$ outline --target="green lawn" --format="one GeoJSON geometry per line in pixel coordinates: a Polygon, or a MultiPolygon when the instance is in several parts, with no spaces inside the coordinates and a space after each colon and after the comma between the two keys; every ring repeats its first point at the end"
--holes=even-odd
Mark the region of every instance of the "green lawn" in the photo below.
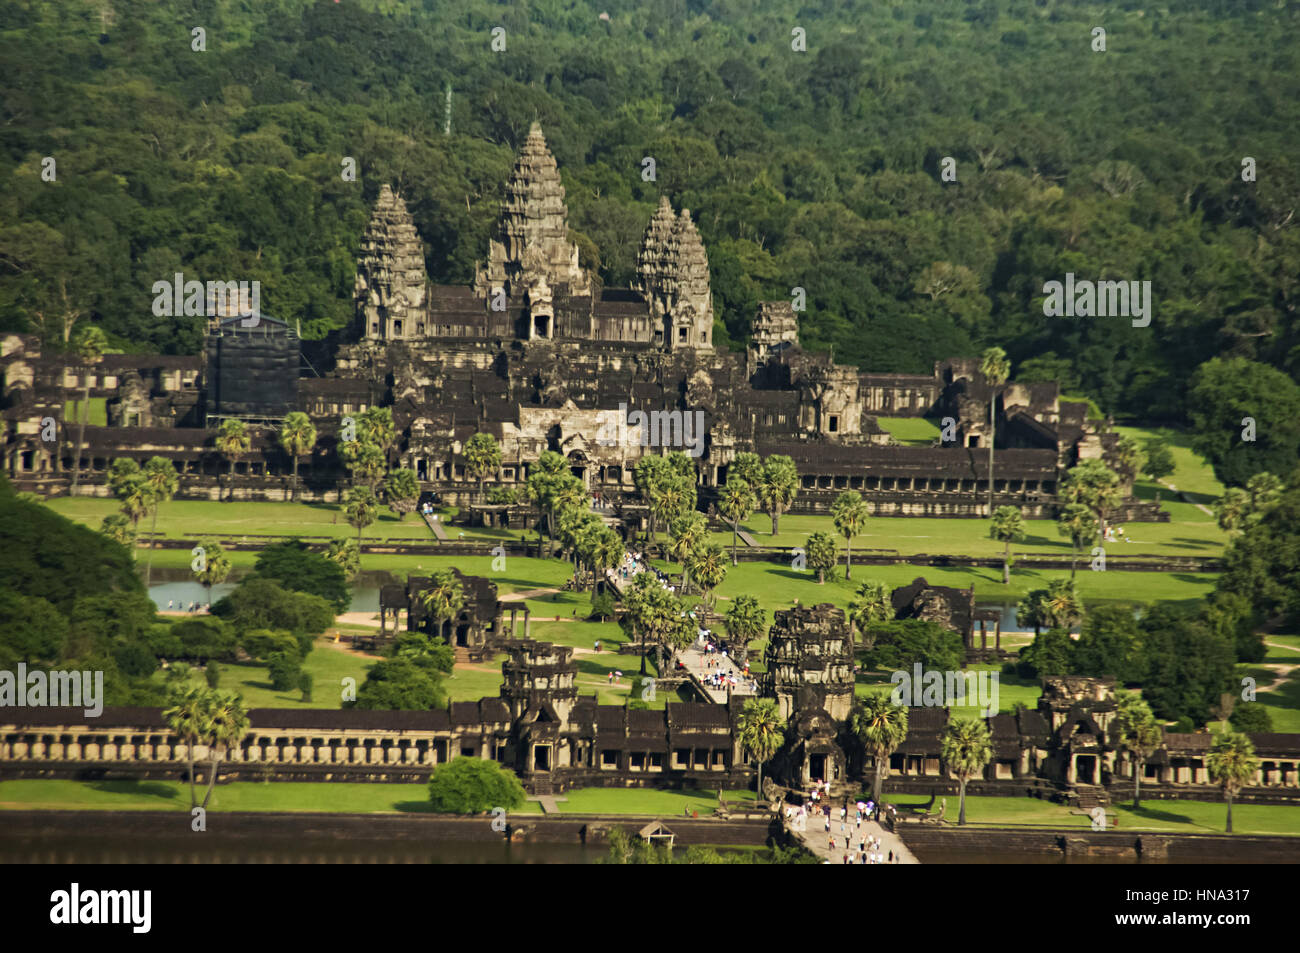
{"type": "MultiPolygon", "coordinates": [[[[1121,831],[1146,830],[1191,833],[1223,833],[1226,819],[1226,806],[1222,803],[1181,800],[1173,801],[1146,800],[1138,811],[1134,811],[1130,800],[1113,805],[1121,831]]],[[[1091,828],[1092,822],[1089,816],[1073,814],[1068,806],[1032,798],[979,797],[967,796],[967,826],[1039,826],[1091,828]]],[[[1235,804],[1233,809],[1234,831],[1240,834],[1300,834],[1300,806],[1235,804]]],[[[906,806],[922,806],[928,802],[927,796],[897,794],[886,798],[902,812],[906,806]]],[[[945,818],[956,821],[960,799],[948,795],[945,818]]]]}
{"type": "Polygon", "coordinates": [[[898,444],[909,445],[930,446],[938,440],[941,434],[941,428],[936,420],[919,417],[894,418],[890,417],[877,417],[877,422],[881,429],[889,433],[898,444]]]}
{"type": "MultiPolygon", "coordinates": [[[[209,803],[209,809],[233,811],[288,811],[362,813],[429,813],[427,787],[422,783],[323,782],[319,783],[271,782],[236,782],[217,786],[209,803]]],[[[41,779],[0,781],[0,809],[190,810],[188,784],[168,781],[78,781],[41,779]]],[[[606,813],[613,814],[679,816],[688,808],[706,817],[719,805],[715,792],[593,788],[570,791],[560,806],[562,813],[606,813]]],[[[727,802],[753,801],[752,791],[725,791],[727,802]]],[[[530,800],[512,814],[541,814],[540,803],[530,800]]]]}
{"type": "MultiPolygon", "coordinates": [[[[356,537],[356,530],[345,521],[338,503],[220,502],[201,500],[175,500],[162,505],[158,517],[158,532],[169,538],[194,538],[199,535],[209,535],[224,539],[237,539],[246,535],[356,537]]],[[[363,542],[400,541],[433,542],[435,537],[418,514],[408,514],[401,520],[388,509],[380,509],[377,521],[363,532],[363,542]]],[[[118,510],[119,504],[113,499],[84,497],[49,499],[46,504],[62,515],[97,529],[105,516],[118,510]]],[[[448,526],[448,534],[454,538],[463,532],[467,538],[493,540],[518,538],[520,531],[477,527],[471,528],[448,526]]],[[[151,520],[140,523],[142,532],[151,529],[151,520]]],[[[441,518],[445,520],[452,511],[443,508],[441,518]]]]}
{"type": "MultiPolygon", "coordinates": [[[[247,708],[338,709],[342,703],[342,678],[354,677],[358,687],[365,679],[365,670],[372,662],[335,646],[327,639],[321,637],[304,661],[302,668],[314,677],[312,702],[303,702],[300,690],[277,692],[271,688],[266,666],[254,663],[219,663],[221,671],[219,687],[242,695],[247,708]]],[[[196,670],[192,678],[195,685],[206,684],[201,672],[196,670]]],[[[164,680],[164,672],[158,671],[152,678],[160,683],[164,680]]]]}
{"type": "MultiPolygon", "coordinates": [[[[1016,704],[1020,703],[1031,709],[1036,708],[1042,689],[1039,679],[1025,679],[1018,676],[999,674],[998,691],[998,713],[1013,713],[1016,704]]],[[[892,673],[882,672],[859,673],[855,687],[855,694],[859,699],[874,694],[890,694],[896,686],[889,680],[892,673]]],[[[985,717],[987,713],[981,708],[972,705],[952,706],[951,717],[965,719],[985,717]]],[[[978,671],[1000,672],[1000,665],[970,665],[964,671],[978,671]]]]}
{"type": "MultiPolygon", "coordinates": [[[[106,398],[90,398],[88,402],[89,413],[86,423],[90,426],[107,426],[106,398]]],[[[82,402],[79,398],[65,402],[64,415],[63,419],[69,427],[81,424],[82,402]]]]}
{"type": "MultiPolygon", "coordinates": [[[[1205,459],[1191,449],[1191,434],[1167,428],[1148,428],[1117,426],[1115,432],[1132,437],[1141,442],[1154,436],[1160,436],[1169,441],[1176,468],[1174,473],[1165,478],[1165,482],[1177,487],[1181,491],[1192,494],[1195,502],[1207,504],[1222,494],[1225,487],[1217,480],[1205,459]]],[[[1154,486],[1148,482],[1147,487],[1154,486]]]]}
{"type": "MultiPolygon", "coordinates": [[[[1002,557],[1005,545],[989,537],[989,521],[980,519],[951,519],[876,517],[868,520],[862,534],[853,538],[853,554],[913,555],[918,554],[1002,557]]],[[[1211,517],[1190,504],[1175,503],[1168,523],[1132,523],[1124,525],[1129,541],[1109,544],[1107,557],[1145,555],[1219,557],[1228,539],[1211,517]]],[[[742,524],[760,546],[803,547],[811,534],[820,531],[836,536],[842,564],[846,547],[844,539],[838,536],[830,516],[786,514],[779,521],[780,532],[773,538],[770,518],[758,513],[742,524]]],[[[1059,535],[1055,520],[1025,520],[1026,538],[1012,544],[1012,554],[1071,558],[1071,544],[1059,535]]],[[[731,530],[717,530],[710,536],[730,552],[731,530]]],[[[1165,498],[1173,495],[1166,488],[1165,498]]]]}

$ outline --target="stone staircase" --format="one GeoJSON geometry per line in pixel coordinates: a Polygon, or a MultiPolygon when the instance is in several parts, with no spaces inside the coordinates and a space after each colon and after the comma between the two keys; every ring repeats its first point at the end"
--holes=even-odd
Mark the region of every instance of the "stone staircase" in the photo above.
{"type": "Polygon", "coordinates": [[[468,647],[458,647],[453,647],[454,651],[454,664],[468,664],[471,660],[468,647]]]}

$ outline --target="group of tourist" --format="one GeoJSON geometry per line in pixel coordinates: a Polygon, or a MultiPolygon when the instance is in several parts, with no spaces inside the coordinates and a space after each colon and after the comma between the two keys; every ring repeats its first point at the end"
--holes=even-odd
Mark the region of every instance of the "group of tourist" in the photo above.
{"type": "Polygon", "coordinates": [[[757,694],[758,690],[757,681],[750,676],[748,662],[743,667],[743,671],[733,670],[729,667],[735,663],[729,659],[727,651],[707,638],[711,632],[706,629],[699,629],[696,645],[703,653],[701,661],[701,679],[707,687],[718,689],[728,689],[733,692],[742,691],[757,694]]]}
{"type": "Polygon", "coordinates": [[[198,613],[207,608],[196,602],[191,602],[188,608],[182,600],[178,605],[175,600],[169,600],[167,608],[168,611],[177,611],[191,613],[198,613]]]}
{"type": "MultiPolygon", "coordinates": [[[[788,828],[793,832],[806,832],[809,817],[822,817],[830,858],[827,862],[833,862],[838,852],[844,864],[864,864],[898,863],[901,857],[892,850],[885,851],[880,837],[862,831],[862,823],[874,820],[883,820],[882,813],[872,799],[856,802],[854,814],[851,819],[846,806],[840,807],[837,818],[830,804],[823,801],[824,797],[829,797],[829,783],[815,779],[810,793],[802,805],[788,805],[785,814],[788,828]]],[[[895,815],[892,804],[886,813],[892,823],[895,815]]]]}

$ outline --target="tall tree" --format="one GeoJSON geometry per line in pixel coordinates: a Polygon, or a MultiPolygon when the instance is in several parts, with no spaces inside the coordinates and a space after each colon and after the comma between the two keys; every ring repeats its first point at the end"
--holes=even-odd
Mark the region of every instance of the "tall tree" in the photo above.
{"type": "Polygon", "coordinates": [[[357,540],[358,554],[361,550],[363,530],[374,522],[377,514],[377,502],[373,493],[367,486],[352,487],[344,504],[344,515],[347,522],[357,530],[357,540]]]}
{"type": "Polygon", "coordinates": [[[750,698],[745,703],[737,720],[738,738],[742,746],[757,763],[757,791],[759,799],[763,798],[762,783],[762,767],[780,748],[784,740],[785,724],[776,701],[769,698],[750,698]]]}
{"type": "Polygon", "coordinates": [[[222,584],[229,576],[232,566],[228,558],[217,540],[209,537],[198,540],[198,547],[201,551],[201,555],[195,557],[191,564],[196,580],[207,589],[208,604],[211,608],[211,591],[213,586],[222,584]]]}
{"type": "Polygon", "coordinates": [[[208,725],[210,733],[210,767],[207,790],[201,806],[206,808],[214,789],[220,761],[224,755],[237,746],[247,733],[250,726],[250,718],[241,696],[226,692],[212,692],[209,696],[209,712],[208,725]]]}
{"type": "Polygon", "coordinates": [[[1146,701],[1135,693],[1121,692],[1118,697],[1116,720],[1119,728],[1119,746],[1130,754],[1134,767],[1134,808],[1140,807],[1140,785],[1147,758],[1158,748],[1163,739],[1163,733],[1146,701]]]}
{"type": "Polygon", "coordinates": [[[1003,570],[1003,585],[1010,585],[1010,567],[1012,563],[1011,550],[1011,542],[1024,539],[1025,531],[1023,517],[1019,508],[1014,506],[1002,506],[993,513],[993,519],[990,528],[990,537],[1004,543],[1003,570]]]}
{"type": "Polygon", "coordinates": [[[865,638],[871,626],[892,620],[895,614],[891,599],[891,591],[885,582],[873,579],[862,582],[848,607],[848,616],[850,623],[850,640],[852,646],[852,634],[854,629],[864,634],[864,648],[870,648],[865,638]]]}
{"type": "Polygon", "coordinates": [[[153,551],[156,541],[156,528],[159,508],[162,503],[172,500],[179,487],[179,479],[175,466],[165,458],[156,456],[149,459],[142,470],[143,481],[148,492],[152,515],[151,539],[147,564],[145,585],[147,589],[151,582],[151,571],[153,551]]]}
{"type": "Polygon", "coordinates": [[[1072,551],[1071,578],[1076,576],[1078,556],[1088,543],[1097,538],[1100,525],[1093,511],[1087,506],[1081,503],[1070,503],[1063,507],[1057,519],[1058,534],[1070,539],[1072,551]]]}
{"type": "Polygon", "coordinates": [[[748,654],[748,643],[762,637],[766,622],[766,615],[757,597],[749,594],[740,594],[733,599],[725,614],[725,626],[733,648],[739,647],[738,664],[744,664],[748,654]]]}
{"type": "Polygon", "coordinates": [[[880,805],[883,782],[888,773],[888,761],[891,755],[906,739],[908,731],[908,711],[906,707],[893,705],[886,694],[876,694],[867,697],[853,713],[850,722],[853,733],[858,737],[866,750],[873,758],[875,766],[873,785],[873,800],[880,805]]]}
{"type": "Polygon", "coordinates": [[[752,515],[755,504],[754,492],[748,482],[733,473],[728,478],[719,495],[719,513],[732,524],[733,532],[732,560],[733,566],[738,565],[737,548],[737,537],[740,524],[752,515]]]}
{"type": "Polygon", "coordinates": [[[404,519],[405,515],[414,511],[420,494],[419,485],[415,472],[409,469],[401,468],[392,470],[386,479],[384,488],[389,507],[400,519],[404,519]]]}
{"type": "Polygon", "coordinates": [[[688,564],[692,553],[704,543],[708,535],[708,520],[699,512],[690,512],[679,517],[671,524],[670,531],[672,539],[669,549],[672,558],[683,566],[683,595],[687,591],[690,583],[690,572],[688,564]]]}
{"type": "Polygon", "coordinates": [[[832,505],[831,512],[833,523],[837,530],[846,540],[846,580],[851,577],[851,549],[853,537],[861,533],[870,515],[869,506],[856,491],[849,490],[839,494],[832,505]]]}
{"type": "Polygon", "coordinates": [[[1232,833],[1232,805],[1234,796],[1255,779],[1261,763],[1255,755],[1254,745],[1247,735],[1237,732],[1226,731],[1216,734],[1206,761],[1206,767],[1211,780],[1221,786],[1227,806],[1226,833],[1232,833]]]}
{"type": "Polygon", "coordinates": [[[1060,495],[1065,504],[1077,503],[1088,507],[1096,516],[1101,534],[1104,539],[1107,517],[1123,503],[1123,493],[1119,476],[1098,459],[1089,459],[1080,463],[1067,472],[1060,495]]]}
{"type": "Polygon", "coordinates": [[[963,827],[966,822],[965,807],[967,785],[969,780],[981,773],[993,757],[994,751],[988,724],[980,718],[952,719],[946,727],[941,740],[941,756],[959,782],[960,806],[958,824],[963,827]]]}
{"type": "Polygon", "coordinates": [[[210,692],[196,688],[190,688],[172,699],[171,706],[163,711],[162,715],[172,734],[186,745],[189,783],[191,796],[191,808],[198,806],[195,772],[196,746],[211,733],[212,719],[212,708],[210,692]]]}
{"type": "Polygon", "coordinates": [[[832,571],[837,561],[837,556],[835,539],[831,534],[824,532],[815,532],[809,536],[805,544],[805,555],[808,567],[817,573],[819,585],[824,585],[826,572],[832,571]]]}
{"type": "Polygon", "coordinates": [[[502,457],[501,450],[494,436],[488,433],[480,432],[474,434],[466,443],[464,449],[467,471],[472,478],[477,479],[479,486],[479,503],[485,502],[484,482],[486,477],[497,473],[501,465],[502,457]]]}
{"type": "Polygon", "coordinates": [[[247,453],[251,445],[251,439],[243,421],[228,418],[221,422],[216,438],[217,449],[228,459],[230,486],[227,499],[233,499],[233,480],[237,458],[247,453]]]}
{"type": "Polygon", "coordinates": [[[417,597],[432,620],[431,634],[440,636],[443,625],[455,618],[464,609],[467,599],[465,589],[463,585],[451,570],[443,570],[434,574],[430,581],[430,586],[420,591],[417,597]]]}
{"type": "Polygon", "coordinates": [[[293,411],[286,415],[279,436],[280,445],[289,456],[292,462],[292,500],[297,501],[299,487],[299,461],[301,456],[311,453],[317,440],[317,430],[307,414],[299,411],[293,411]]]}
{"type": "Polygon", "coordinates": [[[793,459],[788,456],[775,454],[768,457],[764,463],[758,491],[758,497],[772,521],[772,536],[779,532],[779,518],[790,506],[797,495],[799,484],[799,476],[793,459]]]}
{"type": "Polygon", "coordinates": [[[994,475],[994,448],[996,436],[996,413],[998,392],[1008,379],[1010,371],[1010,363],[1004,350],[999,347],[990,347],[981,355],[980,371],[990,389],[989,402],[989,436],[988,511],[991,517],[993,513],[994,475]]]}
{"type": "Polygon", "coordinates": [[[717,543],[707,542],[693,548],[687,556],[685,566],[690,576],[699,586],[706,605],[712,610],[714,603],[712,591],[725,580],[727,573],[726,558],[725,553],[717,543]]]}
{"type": "Polygon", "coordinates": [[[75,497],[78,492],[85,428],[88,423],[92,374],[91,369],[100,362],[108,344],[107,339],[103,331],[93,325],[81,328],[73,341],[72,351],[80,366],[83,377],[83,392],[80,409],[80,418],[73,462],[73,474],[70,495],[75,497]]]}

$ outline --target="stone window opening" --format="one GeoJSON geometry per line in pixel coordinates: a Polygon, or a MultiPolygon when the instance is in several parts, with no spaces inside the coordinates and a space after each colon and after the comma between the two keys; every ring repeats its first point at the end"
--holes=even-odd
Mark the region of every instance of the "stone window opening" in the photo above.
{"type": "Polygon", "coordinates": [[[602,769],[613,769],[617,768],[618,756],[618,752],[611,750],[605,750],[601,752],[601,765],[602,769]]]}
{"type": "Polygon", "coordinates": [[[828,423],[828,432],[835,433],[839,431],[839,416],[834,414],[829,416],[828,423]]]}
{"type": "Polygon", "coordinates": [[[476,756],[475,748],[471,745],[461,745],[461,755],[465,757],[472,757],[476,756]]]}

